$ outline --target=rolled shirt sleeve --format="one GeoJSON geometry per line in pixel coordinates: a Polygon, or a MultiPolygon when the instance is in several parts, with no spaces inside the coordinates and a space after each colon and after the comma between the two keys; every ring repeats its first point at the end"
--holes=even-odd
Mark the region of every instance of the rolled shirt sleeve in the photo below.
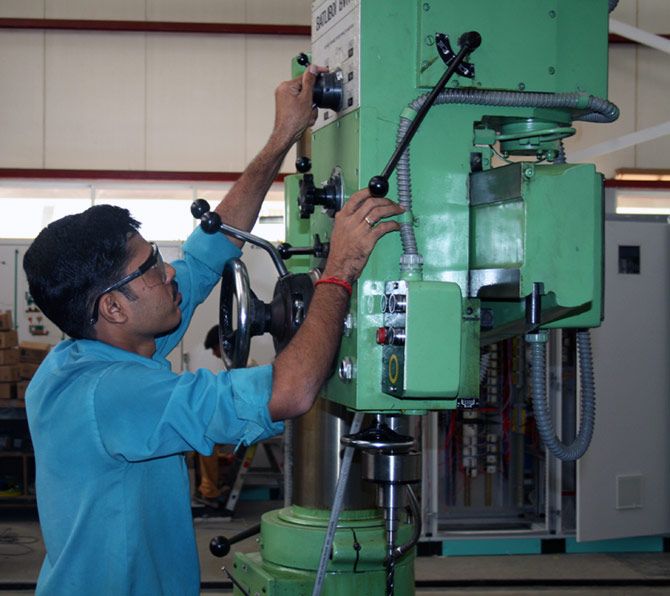
{"type": "Polygon", "coordinates": [[[96,422],[102,446],[109,455],[129,461],[140,461],[192,450],[207,454],[212,452],[215,444],[249,444],[283,433],[283,422],[272,423],[268,409],[272,386],[272,369],[271,365],[221,372],[217,375],[203,369],[178,375],[166,370],[152,370],[140,365],[126,363],[111,367],[101,376],[94,400],[96,422]],[[127,378],[133,378],[132,386],[127,386],[127,378]],[[109,391],[110,387],[124,388],[117,391],[109,391]]]}

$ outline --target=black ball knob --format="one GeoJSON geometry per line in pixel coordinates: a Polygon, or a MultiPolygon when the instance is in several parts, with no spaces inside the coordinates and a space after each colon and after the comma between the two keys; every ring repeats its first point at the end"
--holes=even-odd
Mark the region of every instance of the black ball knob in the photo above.
{"type": "Polygon", "coordinates": [[[213,234],[219,232],[221,224],[221,219],[218,213],[214,212],[208,212],[203,214],[201,218],[201,228],[208,234],[213,234]]]}
{"type": "Polygon", "coordinates": [[[309,65],[310,63],[309,57],[303,52],[302,52],[297,56],[296,60],[298,64],[305,67],[309,65]]]}
{"type": "Polygon", "coordinates": [[[227,555],[230,551],[231,545],[228,539],[222,536],[217,536],[210,541],[209,547],[211,554],[217,557],[223,557],[227,555]]]}
{"type": "Polygon", "coordinates": [[[388,180],[381,176],[375,176],[370,179],[368,186],[370,193],[375,197],[384,197],[388,193],[389,187],[388,180]]]}
{"type": "Polygon", "coordinates": [[[311,161],[307,156],[302,156],[297,158],[295,163],[297,171],[301,173],[305,173],[309,171],[312,166],[311,161]]]}
{"type": "Polygon", "coordinates": [[[194,218],[201,219],[205,213],[209,212],[210,208],[209,203],[205,199],[199,198],[194,201],[191,205],[191,212],[194,218]]]}

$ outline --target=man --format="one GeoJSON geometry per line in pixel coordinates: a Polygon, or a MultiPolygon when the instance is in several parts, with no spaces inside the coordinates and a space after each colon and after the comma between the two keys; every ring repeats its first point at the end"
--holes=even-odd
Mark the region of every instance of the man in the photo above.
{"type": "MultiPolygon", "coordinates": [[[[38,509],[47,553],[38,582],[37,594],[63,594],[195,596],[199,593],[199,567],[190,507],[189,482],[183,452],[210,453],[216,443],[249,444],[282,432],[284,419],[308,412],[335,356],[350,295],[348,286],[357,279],[379,237],[400,227],[395,221],[380,221],[403,211],[388,199],[372,198],[366,190],[354,194],[336,216],[323,278],[329,280],[316,286],[308,314],[296,335],[271,365],[214,373],[204,370],[176,375],[165,357],[179,342],[195,310],[219,280],[225,261],[240,254],[239,242],[196,229],[184,245],[184,259],[164,265],[159,252],[138,233],[139,225],[126,210],[103,205],[57,221],[43,230],[26,253],[24,263],[32,295],[40,309],[70,337],[54,348],[36,373],[26,393],[26,408],[35,450],[38,509]]],[[[312,92],[319,69],[312,66],[301,77],[281,84],[275,92],[275,125],[267,144],[215,210],[227,224],[250,231],[264,197],[291,145],[314,119],[312,92]]]]}

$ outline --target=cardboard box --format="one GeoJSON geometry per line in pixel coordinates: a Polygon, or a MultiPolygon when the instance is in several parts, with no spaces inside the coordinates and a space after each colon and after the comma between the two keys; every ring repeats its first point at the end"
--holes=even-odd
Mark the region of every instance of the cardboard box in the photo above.
{"type": "Polygon", "coordinates": [[[19,366],[19,374],[21,379],[32,379],[32,378],[40,365],[38,364],[21,362],[18,366],[19,366]]]}
{"type": "Polygon", "coordinates": [[[0,348],[8,348],[16,346],[18,343],[18,335],[16,330],[8,330],[4,331],[0,331],[0,348]]]}
{"type": "Polygon", "coordinates": [[[19,351],[17,347],[10,348],[0,349],[0,365],[10,365],[19,363],[19,351]]]}
{"type": "Polygon", "coordinates": [[[17,395],[17,387],[16,383],[10,383],[0,382],[0,399],[16,399],[17,395]]]}
{"type": "Polygon", "coordinates": [[[12,315],[11,311],[6,311],[4,312],[0,312],[0,330],[11,330],[13,327],[12,319],[12,315]]]}
{"type": "Polygon", "coordinates": [[[18,382],[20,379],[19,365],[10,365],[8,366],[0,366],[0,382],[18,382]]]}
{"type": "Polygon", "coordinates": [[[25,399],[25,395],[29,382],[28,380],[24,380],[17,383],[17,398],[20,399],[25,399]]]}
{"type": "Polygon", "coordinates": [[[42,362],[48,353],[51,347],[51,344],[40,342],[22,341],[19,345],[19,350],[20,354],[19,359],[21,363],[33,363],[38,364],[42,362]]]}

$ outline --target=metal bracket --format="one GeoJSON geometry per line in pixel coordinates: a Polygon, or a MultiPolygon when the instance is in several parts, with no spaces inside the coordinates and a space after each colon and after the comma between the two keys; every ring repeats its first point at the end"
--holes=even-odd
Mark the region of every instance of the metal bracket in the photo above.
{"type": "MultiPolygon", "coordinates": [[[[457,54],[452,50],[448,35],[441,33],[435,33],[435,41],[437,49],[439,55],[447,66],[450,66],[452,62],[456,59],[457,54]]],[[[457,75],[473,79],[475,75],[475,69],[474,64],[462,61],[457,67],[457,75]]]]}

